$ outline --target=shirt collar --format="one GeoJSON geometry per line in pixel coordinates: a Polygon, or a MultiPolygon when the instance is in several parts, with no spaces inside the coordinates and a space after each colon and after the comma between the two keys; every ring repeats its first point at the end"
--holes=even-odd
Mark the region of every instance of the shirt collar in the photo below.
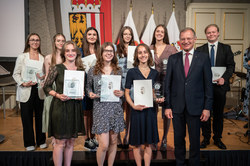
{"type": "MultiPolygon", "coordinates": [[[[189,52],[190,54],[188,55],[193,55],[194,53],[194,48],[192,48],[189,52]]],[[[186,55],[187,52],[183,50],[183,55],[186,55]]]]}
{"type": "Polygon", "coordinates": [[[209,49],[210,47],[211,49],[211,45],[215,45],[216,48],[218,45],[218,41],[214,42],[216,43],[212,43],[208,42],[209,49]]]}

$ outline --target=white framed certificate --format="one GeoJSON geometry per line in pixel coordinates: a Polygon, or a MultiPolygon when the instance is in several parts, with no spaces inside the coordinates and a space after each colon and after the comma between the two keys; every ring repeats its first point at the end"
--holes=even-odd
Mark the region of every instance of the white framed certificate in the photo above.
{"type": "Polygon", "coordinates": [[[96,64],[96,55],[95,54],[91,54],[91,55],[86,56],[82,58],[82,61],[85,68],[85,72],[88,73],[89,69],[96,64]]]}
{"type": "MultiPolygon", "coordinates": [[[[137,46],[128,46],[127,62],[127,68],[134,68],[133,64],[134,62],[134,56],[135,50],[137,46]]],[[[154,50],[150,50],[152,54],[153,62],[154,60],[154,50]]],[[[155,66],[151,67],[154,68],[155,68],[155,66]]]]}
{"type": "Polygon", "coordinates": [[[83,98],[84,94],[84,84],[85,72],[83,71],[79,71],[65,70],[64,77],[64,83],[63,90],[63,94],[74,99],[77,98],[83,98]]]}
{"type": "MultiPolygon", "coordinates": [[[[222,77],[222,76],[226,70],[226,67],[211,67],[212,73],[212,81],[216,80],[222,77]]],[[[214,81],[213,83],[215,83],[214,81]]]]}
{"type": "Polygon", "coordinates": [[[134,89],[134,104],[137,105],[145,105],[147,107],[153,107],[153,97],[152,80],[150,79],[146,80],[135,80],[133,81],[134,89]]]}
{"type": "Polygon", "coordinates": [[[114,90],[120,90],[121,86],[121,76],[119,75],[102,75],[101,82],[102,82],[101,86],[101,90],[100,101],[103,102],[119,102],[120,98],[114,95],[114,90]]]}
{"type": "Polygon", "coordinates": [[[33,81],[31,82],[36,82],[38,81],[36,75],[37,72],[41,72],[41,70],[43,67],[43,62],[42,62],[35,60],[31,60],[29,59],[25,61],[25,65],[23,73],[23,81],[26,82],[33,81]]]}

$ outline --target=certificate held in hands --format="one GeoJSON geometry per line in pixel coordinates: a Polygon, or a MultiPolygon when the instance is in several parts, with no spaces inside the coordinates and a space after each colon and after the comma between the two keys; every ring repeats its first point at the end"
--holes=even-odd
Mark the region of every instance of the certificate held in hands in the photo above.
{"type": "Polygon", "coordinates": [[[120,90],[121,86],[121,76],[119,75],[102,75],[101,82],[102,82],[101,87],[101,92],[100,101],[103,102],[119,102],[120,98],[114,95],[114,90],[120,90]]]}
{"type": "Polygon", "coordinates": [[[79,98],[83,98],[84,94],[84,84],[85,72],[83,71],[79,71],[65,70],[64,77],[64,83],[63,90],[63,94],[69,97],[74,99],[79,98]]]}
{"type": "Polygon", "coordinates": [[[153,95],[152,84],[152,80],[135,80],[133,81],[134,87],[134,104],[137,105],[145,105],[147,107],[153,107],[153,95]]]}
{"type": "Polygon", "coordinates": [[[28,81],[37,82],[37,80],[36,73],[40,71],[41,70],[43,66],[43,62],[38,61],[34,60],[26,60],[25,65],[23,76],[24,76],[23,79],[24,82],[30,82],[28,81]]]}
{"type": "Polygon", "coordinates": [[[222,76],[226,70],[226,67],[211,67],[212,73],[213,74],[212,79],[213,83],[217,83],[215,82],[213,81],[216,80],[222,77],[222,76]]]}

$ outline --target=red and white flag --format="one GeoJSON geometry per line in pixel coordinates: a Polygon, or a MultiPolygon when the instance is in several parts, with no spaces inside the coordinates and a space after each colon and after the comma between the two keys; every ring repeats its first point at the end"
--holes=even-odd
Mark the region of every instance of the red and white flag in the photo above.
{"type": "Polygon", "coordinates": [[[102,43],[108,41],[112,42],[112,32],[111,9],[111,0],[106,0],[101,2],[96,0],[60,0],[61,13],[62,23],[63,32],[66,37],[67,40],[72,40],[76,42],[79,47],[81,47],[81,41],[85,32],[85,31],[88,27],[92,27],[96,28],[99,34],[101,44],[102,43]]]}
{"type": "Polygon", "coordinates": [[[175,16],[175,15],[174,11],[173,11],[170,18],[168,23],[167,26],[168,33],[169,39],[170,44],[174,45],[179,52],[181,49],[181,48],[179,40],[179,33],[180,33],[177,23],[175,16]]]}
{"type": "Polygon", "coordinates": [[[134,36],[134,40],[136,43],[135,42],[136,46],[139,42],[140,44],[138,35],[133,19],[132,14],[132,10],[130,10],[126,19],[124,26],[128,26],[132,28],[134,36]]]}
{"type": "Polygon", "coordinates": [[[149,47],[152,41],[153,34],[156,27],[156,25],[154,19],[154,14],[151,14],[151,15],[148,22],[143,34],[141,39],[141,43],[144,43],[148,45],[149,47]]]}

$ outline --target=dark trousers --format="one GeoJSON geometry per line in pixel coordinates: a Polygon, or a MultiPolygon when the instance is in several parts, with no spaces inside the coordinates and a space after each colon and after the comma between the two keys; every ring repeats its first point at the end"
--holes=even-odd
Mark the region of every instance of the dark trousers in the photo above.
{"type": "Polygon", "coordinates": [[[34,86],[32,86],[31,94],[29,99],[27,102],[23,103],[22,102],[20,103],[21,109],[21,116],[23,128],[23,134],[24,146],[26,147],[31,146],[35,146],[36,143],[38,146],[44,143],[45,143],[46,138],[45,133],[42,133],[42,118],[43,106],[44,100],[40,100],[38,94],[38,90],[36,85],[34,86]],[[33,111],[35,111],[35,124],[36,138],[36,142],[35,144],[33,125],[33,111]]]}
{"type": "Polygon", "coordinates": [[[185,139],[186,133],[186,124],[187,124],[189,136],[190,145],[189,156],[189,164],[187,165],[194,166],[199,166],[200,164],[200,116],[194,116],[190,115],[186,110],[183,113],[179,114],[174,113],[173,116],[174,137],[175,153],[176,162],[176,166],[183,166],[185,165],[186,145],[185,139]]]}
{"type": "MultiPolygon", "coordinates": [[[[221,86],[214,85],[213,88],[214,88],[214,92],[213,109],[212,113],[213,117],[213,132],[214,134],[213,139],[216,141],[222,138],[223,126],[223,116],[224,108],[226,101],[226,93],[227,91],[221,88],[221,86]]],[[[202,125],[202,134],[206,140],[210,140],[211,136],[211,118],[209,118],[207,122],[202,122],[201,127],[202,125]]]]}

